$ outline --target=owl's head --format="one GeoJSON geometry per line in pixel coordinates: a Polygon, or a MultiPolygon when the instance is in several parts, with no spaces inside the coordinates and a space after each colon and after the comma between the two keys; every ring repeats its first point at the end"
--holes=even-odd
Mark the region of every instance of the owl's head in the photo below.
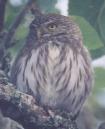
{"type": "Polygon", "coordinates": [[[49,40],[59,40],[61,42],[68,42],[69,39],[70,41],[70,42],[75,39],[77,39],[77,40],[81,38],[81,33],[79,28],[77,24],[75,24],[75,22],[69,17],[64,16],[57,14],[46,14],[48,15],[43,15],[39,17],[36,17],[32,22],[30,26],[30,29],[31,35],[36,36],[36,38],[40,40],[43,39],[48,41],[49,40]]]}

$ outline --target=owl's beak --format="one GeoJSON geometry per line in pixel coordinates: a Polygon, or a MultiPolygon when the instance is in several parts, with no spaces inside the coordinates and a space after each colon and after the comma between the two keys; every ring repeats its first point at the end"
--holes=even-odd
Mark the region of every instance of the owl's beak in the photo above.
{"type": "Polygon", "coordinates": [[[38,30],[37,31],[37,35],[38,39],[42,37],[43,35],[43,37],[47,37],[51,36],[51,35],[47,33],[46,34],[44,30],[40,29],[38,30]]]}

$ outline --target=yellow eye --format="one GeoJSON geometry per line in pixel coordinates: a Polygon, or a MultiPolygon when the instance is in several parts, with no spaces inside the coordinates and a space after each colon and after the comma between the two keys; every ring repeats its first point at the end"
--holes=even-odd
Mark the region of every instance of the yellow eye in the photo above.
{"type": "Polygon", "coordinates": [[[50,24],[48,27],[49,30],[55,30],[57,27],[58,26],[54,24],[50,24]]]}

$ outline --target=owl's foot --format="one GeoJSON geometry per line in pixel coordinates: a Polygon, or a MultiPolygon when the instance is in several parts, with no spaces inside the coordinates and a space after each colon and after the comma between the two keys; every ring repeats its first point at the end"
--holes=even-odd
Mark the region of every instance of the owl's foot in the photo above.
{"type": "MultiPolygon", "coordinates": [[[[73,117],[72,117],[73,116],[72,113],[70,113],[64,110],[59,110],[59,109],[53,110],[53,114],[55,114],[60,116],[66,119],[70,119],[73,120],[73,117]]],[[[50,114],[52,113],[52,112],[50,114]]],[[[52,111],[52,110],[51,111],[52,111]]]]}
{"type": "Polygon", "coordinates": [[[50,118],[48,123],[47,121],[47,126],[50,128],[51,127],[55,127],[50,129],[55,129],[55,128],[60,129],[78,129],[76,124],[74,120],[73,119],[72,114],[67,112],[63,110],[53,109],[54,110],[50,109],[48,109],[50,108],[46,106],[44,107],[43,105],[44,112],[45,110],[47,114],[50,118]]]}
{"type": "Polygon", "coordinates": [[[53,110],[55,111],[49,110],[48,111],[49,115],[51,118],[50,119],[52,122],[54,127],[58,129],[78,129],[76,124],[75,121],[74,121],[72,116],[71,113],[65,112],[66,111],[55,110],[57,111],[53,110]]]}
{"type": "Polygon", "coordinates": [[[78,129],[75,121],[74,121],[70,118],[67,119],[62,117],[58,115],[55,115],[52,119],[52,116],[50,120],[52,121],[52,122],[54,129],[56,128],[59,129],[78,129]]]}

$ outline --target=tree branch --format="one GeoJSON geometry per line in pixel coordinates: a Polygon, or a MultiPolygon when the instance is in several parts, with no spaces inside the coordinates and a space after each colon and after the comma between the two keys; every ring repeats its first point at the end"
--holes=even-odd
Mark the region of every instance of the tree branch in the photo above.
{"type": "Polygon", "coordinates": [[[4,21],[5,13],[5,9],[7,1],[8,0],[0,0],[0,34],[2,32],[4,25],[4,21]]]}
{"type": "MultiPolygon", "coordinates": [[[[16,18],[10,27],[7,33],[3,33],[0,39],[0,68],[6,72],[10,71],[9,70],[9,65],[10,65],[8,61],[9,60],[11,60],[10,54],[7,52],[7,49],[13,46],[13,42],[11,41],[13,38],[17,28],[18,28],[24,16],[28,10],[31,10],[34,15],[36,15],[36,16],[41,14],[40,10],[38,9],[36,5],[36,1],[34,0],[29,0],[25,6],[17,16],[16,18]]],[[[3,25],[2,25],[3,23],[4,25],[3,20],[5,9],[5,5],[7,0],[0,0],[0,4],[1,4],[0,8],[1,14],[2,15],[1,18],[2,23],[1,25],[1,26],[3,30],[3,25]]]]}
{"type": "MultiPolygon", "coordinates": [[[[4,37],[4,31],[3,33],[4,25],[4,21],[5,13],[5,9],[7,1],[8,0],[0,0],[0,61],[2,60],[4,53],[4,45],[2,44],[2,40],[4,37]]],[[[1,67],[1,63],[0,62],[0,67],[1,67]]]]}
{"type": "Polygon", "coordinates": [[[40,12],[36,6],[35,1],[36,0],[29,0],[25,6],[17,16],[12,25],[11,25],[7,34],[5,37],[4,42],[6,48],[12,47],[10,46],[12,45],[11,41],[16,31],[16,30],[20,24],[24,16],[28,10],[29,10],[33,11],[31,12],[36,14],[40,13],[40,12]]]}
{"type": "Polygon", "coordinates": [[[7,116],[16,121],[20,123],[26,129],[77,129],[76,125],[72,120],[64,118],[60,116],[56,115],[55,116],[53,112],[53,116],[51,120],[51,116],[47,115],[49,114],[45,112],[43,108],[37,105],[36,106],[35,100],[32,96],[28,95],[17,90],[11,84],[7,83],[1,79],[0,82],[0,109],[1,109],[4,116],[7,116]]]}

